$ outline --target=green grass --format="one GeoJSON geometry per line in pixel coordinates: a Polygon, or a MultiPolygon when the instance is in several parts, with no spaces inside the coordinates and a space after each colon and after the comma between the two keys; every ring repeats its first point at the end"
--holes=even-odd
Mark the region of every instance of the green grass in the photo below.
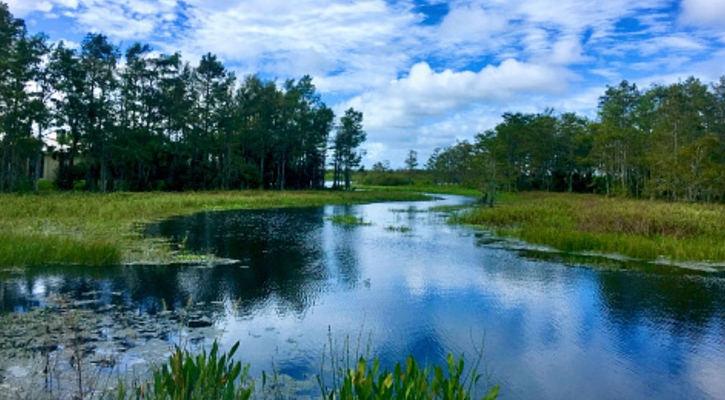
{"type": "Polygon", "coordinates": [[[94,240],[86,242],[77,239],[55,236],[46,236],[37,234],[17,235],[2,233],[0,237],[0,265],[8,266],[25,265],[39,265],[53,263],[76,264],[107,265],[118,264],[121,258],[121,251],[115,246],[106,242],[94,240]]]}
{"type": "Polygon", "coordinates": [[[493,208],[481,208],[453,217],[454,222],[483,226],[492,229],[499,235],[519,238],[532,244],[549,246],[566,252],[593,252],[607,254],[618,254],[644,260],[668,259],[678,261],[725,262],[725,207],[721,205],[703,205],[633,200],[587,195],[540,193],[525,193],[505,196],[498,206],[493,208]]]}
{"type": "Polygon", "coordinates": [[[409,192],[390,192],[370,191],[348,192],[316,191],[284,192],[270,191],[231,191],[225,192],[149,193],[120,193],[104,194],[80,193],[0,194],[0,266],[22,266],[64,264],[105,265],[123,263],[166,263],[176,261],[169,245],[158,239],[143,237],[142,230],[147,223],[181,215],[187,215],[202,211],[317,206],[329,204],[353,204],[389,201],[425,200],[426,196],[409,192]]]}
{"type": "Polygon", "coordinates": [[[372,225],[372,222],[364,221],[362,217],[356,217],[352,215],[334,215],[336,216],[327,217],[326,219],[337,225],[354,226],[367,226],[372,225]]]}
{"type": "Polygon", "coordinates": [[[467,188],[456,185],[433,185],[419,186],[415,185],[399,186],[371,186],[357,185],[356,188],[375,191],[386,192],[411,192],[437,194],[461,195],[464,196],[477,197],[481,196],[480,190],[467,188]]]}

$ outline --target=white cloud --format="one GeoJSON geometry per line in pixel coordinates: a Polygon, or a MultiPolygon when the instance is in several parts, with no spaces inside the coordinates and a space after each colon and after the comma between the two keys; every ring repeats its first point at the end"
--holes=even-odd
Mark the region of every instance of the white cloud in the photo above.
{"type": "Polygon", "coordinates": [[[367,125],[371,129],[394,126],[405,128],[412,128],[425,118],[439,117],[449,112],[456,111],[475,103],[484,103],[511,100],[520,95],[535,93],[549,93],[564,92],[567,87],[567,79],[570,75],[566,70],[552,66],[531,64],[509,59],[497,66],[489,65],[478,72],[466,71],[456,72],[448,69],[440,72],[433,71],[427,63],[423,62],[414,65],[406,77],[391,82],[387,86],[365,93],[350,100],[344,106],[351,106],[364,112],[367,117],[367,125]]]}
{"type": "Polygon", "coordinates": [[[672,35],[670,36],[663,36],[654,38],[641,42],[638,46],[642,55],[646,56],[650,56],[658,53],[676,51],[700,51],[706,49],[706,46],[694,38],[681,35],[676,36],[672,35]]]}
{"type": "Polygon", "coordinates": [[[10,10],[19,17],[38,20],[38,29],[55,14],[72,29],[55,35],[77,41],[89,30],[107,33],[114,42],[146,41],[165,54],[181,50],[186,60],[194,63],[206,52],[216,53],[229,68],[241,75],[258,72],[268,78],[296,78],[309,73],[325,99],[339,112],[350,106],[363,110],[369,138],[369,158],[388,158],[395,165],[405,149],[414,147],[424,155],[437,146],[448,145],[493,126],[504,111],[536,112],[550,105],[561,111],[580,111],[590,116],[605,85],[620,79],[643,80],[651,76],[685,77],[694,74],[703,78],[722,75],[722,45],[725,41],[725,0],[682,0],[680,16],[672,17],[672,0],[631,1],[555,0],[449,0],[447,15],[441,15],[438,25],[422,25],[424,17],[410,0],[308,0],[297,5],[285,0],[70,0],[9,0],[10,10]],[[628,24],[637,27],[630,30],[622,27],[628,24]]]}
{"type": "Polygon", "coordinates": [[[75,17],[80,29],[87,31],[104,33],[115,39],[138,41],[148,40],[157,35],[162,35],[163,30],[174,29],[170,24],[174,21],[168,19],[167,15],[174,14],[177,6],[176,1],[166,0],[145,1],[141,0],[80,0],[82,7],[76,12],[75,17]]]}
{"type": "Polygon", "coordinates": [[[683,0],[681,5],[682,11],[680,18],[681,22],[690,25],[697,25],[706,24],[718,27],[722,30],[725,25],[725,2],[721,0],[683,0]]]}
{"type": "Polygon", "coordinates": [[[26,18],[30,13],[34,12],[49,13],[59,7],[64,8],[69,8],[74,9],[78,7],[78,0],[4,0],[8,5],[11,12],[18,18],[26,18]]]}
{"type": "Polygon", "coordinates": [[[449,146],[457,140],[472,139],[474,135],[494,126],[504,111],[537,112],[536,106],[546,107],[546,102],[540,98],[565,93],[573,75],[563,68],[546,64],[532,64],[509,59],[498,65],[489,65],[477,72],[444,70],[436,72],[425,62],[415,64],[406,76],[392,81],[381,87],[364,93],[337,106],[336,111],[340,112],[348,107],[352,107],[363,112],[369,141],[384,144],[384,148],[377,145],[374,153],[369,153],[365,160],[368,164],[387,159],[395,165],[404,158],[407,149],[414,148],[419,151],[420,159],[426,160],[433,148],[449,146]]]}
{"type": "Polygon", "coordinates": [[[359,0],[343,3],[330,0],[312,0],[305,2],[304,7],[291,7],[288,1],[276,0],[250,0],[225,3],[221,12],[199,1],[192,1],[193,7],[187,14],[189,27],[180,43],[185,54],[199,55],[211,50],[226,61],[239,64],[243,70],[258,71],[271,75],[294,76],[309,74],[322,78],[330,89],[333,82],[351,90],[359,90],[377,83],[378,77],[394,78],[399,70],[406,67],[413,56],[411,49],[417,47],[415,35],[418,18],[408,8],[393,6],[382,0],[359,0]]]}
{"type": "Polygon", "coordinates": [[[473,41],[478,40],[491,34],[499,33],[505,30],[508,25],[508,20],[501,15],[494,14],[485,10],[479,5],[466,4],[459,7],[453,8],[444,18],[440,27],[441,40],[460,41],[473,41]]]}
{"type": "Polygon", "coordinates": [[[11,12],[18,18],[23,18],[32,12],[39,11],[48,12],[52,10],[53,6],[49,1],[43,0],[6,0],[7,3],[11,12]]]}

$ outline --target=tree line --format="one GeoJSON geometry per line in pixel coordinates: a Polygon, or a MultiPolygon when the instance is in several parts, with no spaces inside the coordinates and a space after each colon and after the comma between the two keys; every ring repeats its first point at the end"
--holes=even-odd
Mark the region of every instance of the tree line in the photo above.
{"type": "Polygon", "coordinates": [[[518,191],[535,190],[602,193],[612,195],[694,202],[725,202],[725,76],[708,85],[691,76],[683,81],[667,85],[656,85],[644,90],[626,80],[615,86],[609,86],[599,100],[597,118],[592,120],[573,113],[556,114],[550,109],[535,114],[505,113],[502,122],[492,129],[477,135],[472,142],[465,141],[446,148],[435,150],[425,166],[439,183],[452,183],[478,187],[489,194],[498,190],[518,191]]]}
{"type": "Polygon", "coordinates": [[[336,124],[334,112],[324,104],[309,76],[281,83],[266,81],[255,75],[239,79],[213,54],[204,55],[195,67],[184,61],[179,53],[168,55],[155,53],[148,45],[135,43],[123,52],[103,34],[87,34],[79,49],[68,48],[63,42],[52,45],[44,34],[29,35],[23,20],[14,18],[6,4],[0,2],[0,192],[36,189],[45,154],[52,154],[59,164],[56,183],[59,189],[83,188],[100,191],[191,190],[256,188],[323,188],[326,165],[334,166],[334,187],[350,187],[350,172],[359,165],[362,153],[358,148],[365,139],[361,113],[349,108],[336,124]]]}

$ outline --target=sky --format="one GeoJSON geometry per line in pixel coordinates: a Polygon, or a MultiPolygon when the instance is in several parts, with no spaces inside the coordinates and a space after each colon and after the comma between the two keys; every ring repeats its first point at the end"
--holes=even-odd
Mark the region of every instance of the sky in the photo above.
{"type": "Polygon", "coordinates": [[[500,122],[503,112],[540,112],[549,107],[558,112],[576,112],[595,118],[598,99],[607,88],[626,79],[642,88],[675,82],[694,76],[709,84],[725,74],[725,0],[227,0],[6,0],[14,16],[25,19],[30,32],[44,32],[53,40],[77,45],[88,32],[102,32],[123,48],[136,42],[149,43],[157,52],[170,54],[178,51],[194,65],[207,52],[215,53],[238,77],[256,73],[264,78],[281,80],[311,75],[324,101],[340,115],[350,106],[363,112],[367,135],[365,165],[388,159],[393,167],[401,167],[410,148],[417,151],[422,165],[434,148],[453,145],[458,140],[469,140],[500,122]]]}

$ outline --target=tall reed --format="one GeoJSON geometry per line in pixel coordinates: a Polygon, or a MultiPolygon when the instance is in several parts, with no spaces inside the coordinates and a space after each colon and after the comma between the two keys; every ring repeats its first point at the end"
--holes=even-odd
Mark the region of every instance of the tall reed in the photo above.
{"type": "Polygon", "coordinates": [[[532,244],[549,246],[560,250],[572,252],[590,251],[609,254],[614,253],[645,260],[668,259],[680,261],[725,262],[725,206],[678,203],[610,198],[592,195],[541,193],[523,193],[513,196],[507,196],[506,201],[493,208],[480,208],[453,217],[456,223],[477,225],[490,228],[500,235],[519,238],[532,244]]]}

